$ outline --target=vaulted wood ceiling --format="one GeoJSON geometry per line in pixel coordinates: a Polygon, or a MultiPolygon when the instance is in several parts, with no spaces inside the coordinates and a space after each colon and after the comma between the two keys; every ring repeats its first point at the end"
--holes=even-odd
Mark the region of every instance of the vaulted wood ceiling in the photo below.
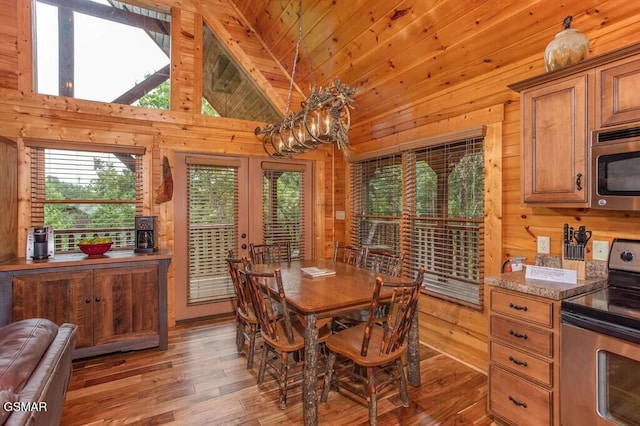
{"type": "MultiPolygon", "coordinates": [[[[352,114],[354,143],[363,142],[403,127],[447,118],[449,111],[438,110],[438,99],[445,94],[455,96],[457,87],[467,87],[461,92],[460,105],[472,111],[504,102],[509,93],[508,84],[545,72],[542,57],[546,45],[562,28],[562,21],[568,15],[574,16],[572,26],[593,38],[640,18],[640,2],[624,0],[597,1],[591,0],[569,0],[558,2],[554,0],[522,1],[488,0],[350,0],[303,0],[302,25],[304,40],[318,85],[325,85],[336,78],[358,88],[357,107],[352,114]],[[482,83],[489,76],[503,83],[493,88],[482,88],[482,83]],[[423,106],[433,102],[429,109],[423,106]]],[[[298,33],[297,18],[298,0],[228,0],[248,22],[247,32],[254,31],[274,57],[287,71],[291,72],[298,33]]],[[[304,56],[296,69],[295,82],[307,93],[313,79],[304,56]]],[[[212,6],[222,0],[203,0],[197,3],[212,6]]],[[[598,52],[606,51],[608,46],[596,45],[590,50],[598,52]]]]}

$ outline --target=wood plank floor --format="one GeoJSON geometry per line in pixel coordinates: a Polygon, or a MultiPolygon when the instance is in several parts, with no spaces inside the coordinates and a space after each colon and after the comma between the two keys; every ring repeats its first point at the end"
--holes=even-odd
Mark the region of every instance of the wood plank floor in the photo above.
{"type": "MultiPolygon", "coordinates": [[[[234,319],[211,319],[180,324],[169,331],[169,351],[148,350],[110,355],[76,361],[64,408],[61,424],[65,426],[110,424],[116,425],[277,425],[302,424],[301,385],[290,388],[288,394],[288,409],[278,409],[278,388],[274,379],[266,375],[264,384],[258,387],[256,381],[259,359],[256,355],[254,370],[247,370],[245,356],[236,352],[234,319]]],[[[409,386],[410,408],[403,408],[396,388],[391,387],[384,391],[378,400],[378,424],[386,425],[491,425],[491,419],[487,412],[487,376],[427,347],[421,346],[421,386],[417,388],[409,386]]],[[[320,425],[368,425],[368,411],[364,402],[346,393],[330,392],[328,403],[319,403],[320,425]]]]}

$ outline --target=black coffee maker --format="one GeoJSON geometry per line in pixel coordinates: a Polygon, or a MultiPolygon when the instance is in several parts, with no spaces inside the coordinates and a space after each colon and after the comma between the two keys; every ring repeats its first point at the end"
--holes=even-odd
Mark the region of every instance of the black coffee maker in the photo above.
{"type": "Polygon", "coordinates": [[[152,253],[157,251],[157,216],[135,216],[135,245],[134,252],[139,253],[152,253]]]}
{"type": "Polygon", "coordinates": [[[47,227],[35,227],[33,233],[34,238],[33,249],[33,259],[38,260],[45,259],[49,257],[48,250],[48,244],[47,227]]]}
{"type": "Polygon", "coordinates": [[[44,260],[53,257],[54,248],[53,229],[52,227],[43,226],[39,227],[32,227],[28,229],[27,240],[26,255],[27,259],[40,260],[44,260]]]}

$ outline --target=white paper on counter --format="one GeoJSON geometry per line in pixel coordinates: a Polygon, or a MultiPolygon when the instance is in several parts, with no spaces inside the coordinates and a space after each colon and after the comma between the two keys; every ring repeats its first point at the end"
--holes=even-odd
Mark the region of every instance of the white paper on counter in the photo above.
{"type": "Polygon", "coordinates": [[[573,270],[530,265],[526,265],[525,278],[567,283],[572,284],[577,284],[577,271],[573,270]]]}

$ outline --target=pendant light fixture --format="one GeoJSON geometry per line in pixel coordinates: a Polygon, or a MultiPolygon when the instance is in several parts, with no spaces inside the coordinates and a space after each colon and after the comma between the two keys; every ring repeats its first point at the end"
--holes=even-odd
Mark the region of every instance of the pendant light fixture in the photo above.
{"type": "Polygon", "coordinates": [[[298,23],[298,34],[285,113],[283,120],[267,124],[263,127],[255,128],[255,135],[262,139],[262,143],[266,153],[271,157],[277,159],[286,159],[322,146],[335,143],[342,152],[345,158],[349,158],[349,140],[347,135],[351,122],[350,110],[354,105],[353,99],[355,90],[338,79],[326,87],[318,87],[303,37],[302,26],[302,0],[299,0],[298,23]],[[311,74],[312,82],[311,95],[301,103],[301,110],[297,112],[290,112],[290,103],[294,85],[294,79],[301,45],[303,49],[311,74]]]}

